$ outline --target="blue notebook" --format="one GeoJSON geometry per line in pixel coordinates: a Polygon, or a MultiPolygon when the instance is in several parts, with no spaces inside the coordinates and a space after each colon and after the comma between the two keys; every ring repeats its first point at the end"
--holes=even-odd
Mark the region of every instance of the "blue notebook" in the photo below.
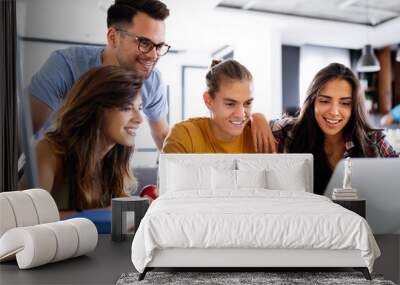
{"type": "Polygon", "coordinates": [[[87,211],[78,212],[72,215],[65,218],[66,219],[76,218],[80,217],[82,218],[86,218],[92,221],[95,225],[99,234],[110,234],[111,232],[111,210],[85,210],[87,211]]]}

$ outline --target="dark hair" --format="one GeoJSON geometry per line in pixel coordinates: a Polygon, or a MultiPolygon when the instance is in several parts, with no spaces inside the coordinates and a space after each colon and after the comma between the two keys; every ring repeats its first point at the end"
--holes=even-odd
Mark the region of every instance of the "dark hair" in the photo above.
{"type": "Polygon", "coordinates": [[[116,0],[114,4],[110,6],[107,12],[107,27],[110,27],[116,24],[121,24],[125,23],[127,24],[131,23],[133,18],[138,12],[142,12],[154,19],[164,21],[169,15],[169,10],[165,4],[160,1],[156,0],[116,0]]]}
{"type": "Polygon", "coordinates": [[[320,92],[329,81],[337,79],[347,81],[350,85],[352,89],[352,105],[351,116],[348,123],[343,129],[344,137],[348,138],[352,138],[359,150],[358,156],[366,156],[368,152],[369,138],[367,133],[374,129],[368,123],[363,98],[360,92],[360,88],[359,81],[351,70],[343,65],[338,63],[332,63],[327,66],[318,72],[312,81],[307,91],[307,96],[300,112],[296,125],[294,126],[295,138],[291,147],[292,152],[309,152],[314,153],[317,148],[321,146],[324,136],[316,121],[314,109],[315,101],[320,92]]]}
{"type": "Polygon", "coordinates": [[[56,154],[60,157],[70,183],[73,206],[78,209],[101,207],[107,206],[110,202],[111,197],[126,196],[124,189],[127,185],[133,183],[133,178],[130,173],[129,161],[134,148],[117,144],[109,151],[100,164],[98,160],[99,150],[104,140],[103,128],[104,118],[104,111],[111,108],[128,106],[138,96],[142,83],[142,79],[132,71],[126,70],[118,66],[107,65],[94,68],[82,75],[69,91],[65,101],[58,113],[55,122],[55,130],[48,132],[45,137],[54,147],[56,154]],[[94,185],[94,180],[100,183],[99,188],[94,185]]]}
{"type": "Polygon", "coordinates": [[[330,168],[324,148],[324,135],[315,118],[315,113],[314,108],[316,99],[320,92],[329,81],[336,80],[345,80],[351,85],[352,91],[352,100],[351,115],[349,120],[343,130],[344,139],[351,138],[355,145],[354,151],[351,155],[354,157],[364,157],[369,155],[368,149],[370,141],[368,133],[374,130],[368,123],[365,110],[364,101],[360,91],[359,81],[351,70],[343,65],[338,63],[332,63],[327,66],[318,72],[312,81],[307,91],[307,96],[300,111],[297,121],[293,128],[293,133],[294,137],[289,147],[289,152],[296,153],[312,153],[314,156],[314,192],[318,194],[323,194],[330,177],[332,171],[330,168]]]}
{"type": "Polygon", "coordinates": [[[208,90],[208,92],[213,99],[215,97],[215,93],[219,90],[221,82],[226,81],[234,81],[238,80],[241,81],[245,80],[252,81],[252,76],[249,70],[244,66],[237,61],[231,59],[223,61],[219,60],[214,60],[212,61],[210,69],[206,75],[206,83],[208,90]]]}

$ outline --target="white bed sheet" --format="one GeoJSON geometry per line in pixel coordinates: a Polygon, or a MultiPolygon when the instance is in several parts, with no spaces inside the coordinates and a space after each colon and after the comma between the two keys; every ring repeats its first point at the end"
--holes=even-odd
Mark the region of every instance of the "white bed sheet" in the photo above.
{"type": "Polygon", "coordinates": [[[238,191],[201,192],[194,190],[190,191],[166,193],[153,202],[142,221],[135,235],[132,245],[132,261],[136,269],[141,273],[152,258],[155,249],[177,248],[267,248],[280,249],[284,248],[293,249],[358,249],[371,273],[374,261],[381,254],[366,220],[354,213],[332,202],[326,197],[305,192],[258,189],[245,189],[238,191]]]}

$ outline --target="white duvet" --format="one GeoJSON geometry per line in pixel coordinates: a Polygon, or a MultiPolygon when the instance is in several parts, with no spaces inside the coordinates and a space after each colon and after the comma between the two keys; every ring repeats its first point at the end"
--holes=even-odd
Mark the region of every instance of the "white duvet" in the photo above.
{"type": "Polygon", "coordinates": [[[238,191],[220,191],[211,193],[195,191],[187,191],[166,193],[152,203],[141,223],[132,243],[132,261],[136,269],[141,273],[152,258],[155,249],[175,248],[270,248],[279,249],[283,248],[296,249],[359,249],[367,267],[372,271],[374,260],[381,254],[366,220],[354,213],[332,202],[326,197],[304,192],[294,191],[283,191],[259,189],[242,190],[238,191]]]}

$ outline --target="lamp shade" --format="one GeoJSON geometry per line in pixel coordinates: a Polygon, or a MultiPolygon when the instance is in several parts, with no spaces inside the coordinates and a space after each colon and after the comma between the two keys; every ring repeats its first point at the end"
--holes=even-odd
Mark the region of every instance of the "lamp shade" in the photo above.
{"type": "Polygon", "coordinates": [[[380,64],[376,56],[375,55],[371,45],[365,45],[362,50],[362,54],[359,60],[358,60],[356,68],[358,72],[375,72],[380,70],[380,64]]]}
{"type": "Polygon", "coordinates": [[[400,44],[397,49],[396,56],[396,61],[399,62],[400,62],[400,44]]]}

